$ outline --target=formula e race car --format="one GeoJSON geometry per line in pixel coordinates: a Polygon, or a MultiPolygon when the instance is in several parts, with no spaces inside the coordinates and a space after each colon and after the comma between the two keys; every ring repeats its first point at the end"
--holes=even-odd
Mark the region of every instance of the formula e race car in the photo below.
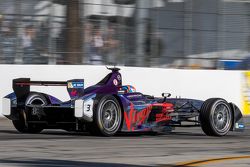
{"type": "Polygon", "coordinates": [[[236,105],[221,98],[211,98],[205,101],[191,99],[175,98],[170,98],[170,93],[163,93],[161,97],[154,97],[137,92],[133,86],[127,85],[122,85],[122,77],[118,68],[107,68],[112,71],[103,79],[95,85],[84,88],[84,79],[76,79],[65,82],[57,81],[32,81],[28,78],[13,79],[13,88],[14,92],[8,95],[3,98],[3,109],[2,114],[12,121],[15,128],[22,133],[38,133],[45,129],[63,129],[69,131],[87,131],[94,135],[111,136],[115,135],[118,131],[125,132],[151,131],[156,132],[169,132],[178,127],[187,126],[185,127],[200,126],[206,135],[213,136],[225,136],[229,131],[240,130],[244,130],[244,125],[241,111],[236,105]],[[31,92],[29,87],[33,85],[38,86],[66,86],[70,97],[69,101],[62,102],[57,98],[47,94],[38,92],[31,92]]]}

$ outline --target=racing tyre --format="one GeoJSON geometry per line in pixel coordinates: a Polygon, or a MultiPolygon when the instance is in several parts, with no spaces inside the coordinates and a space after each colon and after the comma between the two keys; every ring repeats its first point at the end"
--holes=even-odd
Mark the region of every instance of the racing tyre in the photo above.
{"type": "Polygon", "coordinates": [[[207,100],[203,103],[203,104],[201,108],[200,115],[200,119],[201,127],[205,134],[209,136],[222,136],[226,135],[229,131],[232,125],[233,121],[233,117],[231,109],[228,103],[224,99],[218,98],[212,98],[207,100]]]}
{"type": "MultiPolygon", "coordinates": [[[[19,115],[19,119],[18,120],[14,120],[12,121],[14,126],[16,129],[18,131],[22,133],[40,133],[43,129],[43,127],[39,124],[28,124],[27,121],[27,117],[25,111],[21,111],[19,115]]],[[[47,105],[48,103],[48,102],[44,95],[39,93],[30,93],[26,100],[25,105],[47,105]]]]}
{"type": "Polygon", "coordinates": [[[87,129],[92,135],[111,136],[115,135],[116,133],[120,128],[122,120],[122,113],[121,108],[119,103],[115,97],[110,95],[108,95],[101,98],[100,99],[94,108],[95,112],[94,111],[93,122],[94,123],[87,125],[87,129]]]}

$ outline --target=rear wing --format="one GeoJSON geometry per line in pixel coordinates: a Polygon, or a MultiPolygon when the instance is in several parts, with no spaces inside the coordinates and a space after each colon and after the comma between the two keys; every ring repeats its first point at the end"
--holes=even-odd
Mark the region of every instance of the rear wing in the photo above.
{"type": "Polygon", "coordinates": [[[83,96],[84,92],[84,79],[76,79],[65,81],[31,81],[30,78],[16,78],[18,79],[14,79],[12,85],[14,92],[16,95],[18,104],[24,104],[28,95],[29,95],[30,91],[30,86],[66,86],[71,99],[77,98],[78,97],[83,96]]]}

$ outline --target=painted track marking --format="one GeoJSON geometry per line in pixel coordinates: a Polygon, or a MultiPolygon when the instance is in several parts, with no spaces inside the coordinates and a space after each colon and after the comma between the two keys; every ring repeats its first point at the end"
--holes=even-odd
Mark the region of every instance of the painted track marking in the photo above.
{"type": "Polygon", "coordinates": [[[230,157],[214,158],[210,159],[198,160],[189,161],[177,163],[174,167],[182,167],[186,166],[184,167],[191,166],[197,166],[206,165],[212,163],[221,162],[231,160],[249,159],[250,159],[250,155],[245,155],[247,156],[234,156],[230,157]]]}

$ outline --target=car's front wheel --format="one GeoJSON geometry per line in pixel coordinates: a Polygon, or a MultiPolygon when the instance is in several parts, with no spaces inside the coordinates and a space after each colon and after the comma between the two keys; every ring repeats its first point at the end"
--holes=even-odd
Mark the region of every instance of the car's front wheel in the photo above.
{"type": "Polygon", "coordinates": [[[206,135],[211,136],[222,136],[226,135],[229,131],[232,125],[233,121],[233,117],[231,109],[229,105],[224,99],[218,98],[212,98],[207,100],[206,100],[203,104],[201,108],[200,115],[200,121],[202,129],[206,135]]]}

